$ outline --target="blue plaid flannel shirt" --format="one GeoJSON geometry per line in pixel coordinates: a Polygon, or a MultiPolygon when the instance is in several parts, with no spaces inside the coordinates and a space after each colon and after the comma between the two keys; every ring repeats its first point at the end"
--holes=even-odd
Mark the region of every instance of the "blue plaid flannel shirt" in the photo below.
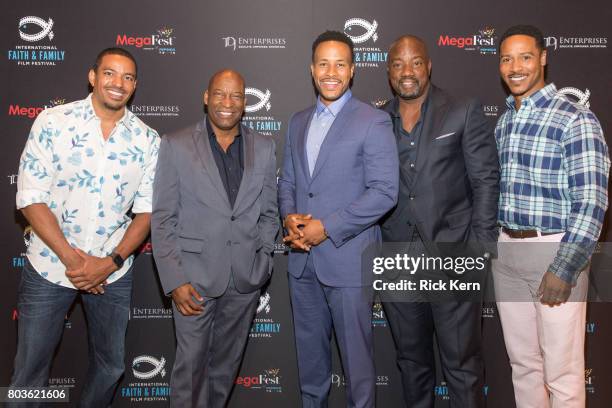
{"type": "Polygon", "coordinates": [[[570,101],[558,92],[554,84],[550,84],[523,100],[520,109],[516,112],[513,97],[509,96],[506,102],[508,108],[498,121],[495,131],[495,135],[500,158],[501,174],[499,213],[499,224],[508,228],[521,230],[534,229],[550,233],[564,233],[559,250],[548,270],[569,284],[574,284],[580,271],[586,267],[600,235],[607,205],[607,191],[610,162],[608,150],[599,121],[593,113],[584,106],[570,101]]]}

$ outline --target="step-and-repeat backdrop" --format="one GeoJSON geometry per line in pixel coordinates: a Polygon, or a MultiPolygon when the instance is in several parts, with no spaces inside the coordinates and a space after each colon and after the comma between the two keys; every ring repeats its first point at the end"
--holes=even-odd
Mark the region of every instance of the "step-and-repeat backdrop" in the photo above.
{"type": "MultiPolygon", "coordinates": [[[[315,96],[309,73],[312,40],[326,28],[343,31],[354,39],[356,68],[353,91],[358,98],[372,103],[392,97],[386,77],[387,46],[402,33],[418,34],[427,42],[433,63],[432,82],[452,92],[479,97],[492,123],[503,112],[505,94],[498,73],[497,39],[508,26],[521,23],[539,25],[546,37],[549,63],[548,77],[572,99],[590,104],[605,128],[610,130],[612,101],[610,67],[611,8],[606,0],[579,2],[539,2],[520,0],[509,3],[473,0],[459,2],[400,0],[303,0],[117,1],[95,2],[69,1],[55,2],[22,0],[2,9],[0,74],[4,79],[0,95],[2,140],[0,167],[0,211],[2,282],[0,293],[0,387],[9,384],[16,344],[16,295],[24,254],[23,228],[27,225],[14,207],[19,157],[33,120],[43,109],[87,96],[87,72],[101,48],[120,45],[134,54],[139,64],[139,85],[130,109],[162,135],[200,120],[203,114],[202,93],[211,74],[224,66],[239,70],[246,79],[248,102],[243,122],[277,141],[280,164],[284,133],[290,114],[313,103],[315,96]]],[[[272,280],[262,295],[230,406],[235,407],[299,407],[297,372],[286,272],[286,248],[278,243],[272,280]]],[[[113,406],[153,407],[167,404],[175,344],[170,303],[161,292],[149,243],[140,248],[135,267],[134,293],[127,339],[126,370],[113,406]]],[[[612,398],[612,370],[606,345],[612,340],[610,305],[591,303],[585,329],[587,338],[585,384],[589,407],[608,407],[612,398]]],[[[482,310],[486,378],[485,393],[490,407],[514,407],[510,372],[496,308],[488,303],[482,310]]],[[[78,302],[66,317],[64,334],[49,378],[52,386],[70,387],[74,399],[80,392],[86,370],[87,343],[84,317],[78,302]]],[[[401,386],[394,360],[394,349],[383,307],[377,302],[371,312],[375,335],[378,407],[401,407],[401,386]]],[[[344,407],[344,376],[336,353],[332,378],[331,406],[344,407]]],[[[448,389],[440,377],[434,390],[439,407],[448,406],[448,389]]]]}

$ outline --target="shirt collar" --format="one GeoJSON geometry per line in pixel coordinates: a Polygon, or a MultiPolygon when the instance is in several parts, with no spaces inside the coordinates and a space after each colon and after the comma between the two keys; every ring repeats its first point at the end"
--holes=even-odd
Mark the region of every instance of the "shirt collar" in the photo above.
{"type": "Polygon", "coordinates": [[[321,114],[322,112],[326,110],[331,113],[333,117],[337,116],[344,106],[352,96],[352,92],[349,88],[341,97],[327,106],[322,103],[320,95],[317,99],[316,112],[317,116],[321,114]]]}
{"type": "MultiPolygon", "coordinates": [[[[92,102],[92,94],[91,92],[85,100],[86,122],[94,118],[99,119],[94,110],[92,102]]],[[[131,120],[130,120],[132,113],[126,106],[124,109],[124,113],[122,117],[117,121],[117,124],[121,124],[129,130],[133,130],[131,126],[131,120]]]]}
{"type": "MultiPolygon", "coordinates": [[[[537,107],[537,108],[545,106],[551,99],[553,99],[557,92],[557,89],[554,83],[551,83],[529,96],[521,100],[521,106],[537,107]]],[[[511,95],[506,98],[506,104],[509,109],[515,110],[515,104],[514,97],[511,95]]]]}
{"type": "MultiPolygon", "coordinates": [[[[209,120],[208,116],[206,116],[206,120],[205,118],[207,132],[209,139],[215,139],[216,141],[216,136],[212,127],[209,120]]],[[[239,126],[239,131],[235,138],[237,138],[241,136],[240,128],[239,126]]]]}

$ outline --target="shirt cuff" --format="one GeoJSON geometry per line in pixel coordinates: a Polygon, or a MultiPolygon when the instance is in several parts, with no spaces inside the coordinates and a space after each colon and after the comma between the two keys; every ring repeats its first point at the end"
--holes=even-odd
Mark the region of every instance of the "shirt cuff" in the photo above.
{"type": "Polygon", "coordinates": [[[581,271],[587,267],[590,257],[596,247],[596,242],[573,243],[561,242],[559,249],[555,258],[549,267],[549,271],[565,282],[572,285],[576,284],[577,279],[581,271]]]}
{"type": "Polygon", "coordinates": [[[32,204],[41,203],[49,205],[50,199],[50,193],[47,191],[32,189],[25,190],[18,190],[16,197],[16,205],[17,209],[21,209],[26,207],[32,204]]]}

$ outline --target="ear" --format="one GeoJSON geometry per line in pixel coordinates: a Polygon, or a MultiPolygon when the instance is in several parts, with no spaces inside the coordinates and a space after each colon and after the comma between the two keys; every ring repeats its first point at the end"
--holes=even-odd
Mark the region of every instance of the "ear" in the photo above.
{"type": "Polygon", "coordinates": [[[355,65],[354,63],[351,63],[351,73],[350,77],[353,78],[354,73],[355,65]]]}
{"type": "Polygon", "coordinates": [[[95,71],[92,69],[90,69],[88,73],[88,79],[89,83],[93,89],[95,83],[96,75],[95,71]]]}
{"type": "Polygon", "coordinates": [[[432,63],[430,59],[428,62],[427,68],[428,72],[428,76],[430,76],[431,75],[432,63]]]}
{"type": "Polygon", "coordinates": [[[205,106],[206,105],[208,105],[208,91],[207,89],[204,93],[203,98],[205,106]]]}
{"type": "Polygon", "coordinates": [[[547,64],[547,49],[546,51],[545,49],[541,51],[540,60],[540,65],[542,66],[546,66],[547,64]]]}
{"type": "Polygon", "coordinates": [[[314,63],[311,63],[310,66],[311,75],[314,79],[314,63]]]}

